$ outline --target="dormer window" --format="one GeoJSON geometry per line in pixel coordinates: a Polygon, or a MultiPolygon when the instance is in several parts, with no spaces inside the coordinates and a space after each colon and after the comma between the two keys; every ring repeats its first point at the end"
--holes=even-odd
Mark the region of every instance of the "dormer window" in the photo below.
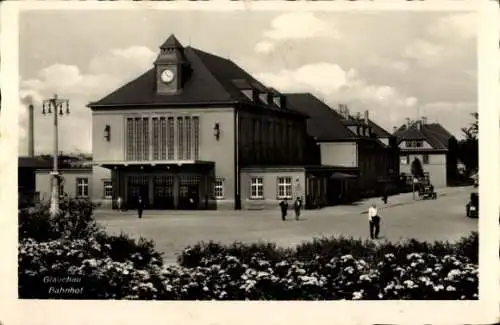
{"type": "Polygon", "coordinates": [[[406,147],[409,148],[422,148],[423,146],[423,140],[407,140],[406,143],[406,147]]]}
{"type": "Polygon", "coordinates": [[[243,89],[242,92],[247,98],[253,101],[253,93],[252,89],[243,89]]]}
{"type": "Polygon", "coordinates": [[[267,103],[267,93],[263,93],[265,92],[259,94],[259,98],[262,103],[267,103]]]}

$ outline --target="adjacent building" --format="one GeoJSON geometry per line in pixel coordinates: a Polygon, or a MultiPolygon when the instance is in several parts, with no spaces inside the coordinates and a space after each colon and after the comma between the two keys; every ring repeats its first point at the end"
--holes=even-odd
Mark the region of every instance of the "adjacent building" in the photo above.
{"type": "Polygon", "coordinates": [[[400,153],[400,173],[406,178],[408,183],[412,182],[411,171],[411,163],[416,157],[421,161],[424,171],[429,178],[429,181],[436,187],[445,187],[452,184],[458,173],[457,162],[457,141],[455,137],[446,130],[443,126],[438,123],[428,123],[426,118],[424,117],[414,122],[407,118],[407,123],[398,128],[393,135],[397,137],[400,153]]]}
{"type": "Polygon", "coordinates": [[[287,94],[287,98],[290,105],[294,110],[309,114],[310,118],[307,121],[307,133],[311,137],[310,156],[314,159],[309,163],[325,166],[329,166],[335,171],[328,176],[327,197],[328,205],[361,197],[379,194],[389,184],[396,182],[399,168],[396,141],[392,135],[370,120],[368,111],[353,116],[345,105],[341,105],[335,110],[308,92],[299,94],[287,94]]]}

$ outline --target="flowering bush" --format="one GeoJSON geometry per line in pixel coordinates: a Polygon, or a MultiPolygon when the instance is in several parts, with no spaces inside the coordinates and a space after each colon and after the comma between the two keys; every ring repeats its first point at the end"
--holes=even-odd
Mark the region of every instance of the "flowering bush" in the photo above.
{"type": "Polygon", "coordinates": [[[20,211],[20,241],[18,258],[19,274],[19,294],[20,298],[107,299],[215,300],[250,300],[411,299],[477,299],[478,285],[478,236],[476,232],[456,243],[424,243],[412,240],[399,244],[383,243],[379,245],[346,238],[324,238],[301,244],[294,249],[284,249],[268,243],[223,245],[216,243],[201,243],[185,249],[179,258],[179,265],[163,266],[161,254],[155,250],[153,242],[144,239],[134,240],[125,235],[109,235],[97,226],[92,216],[92,205],[83,201],[71,201],[61,205],[62,213],[53,218],[49,216],[47,207],[20,211]]]}
{"type": "Polygon", "coordinates": [[[82,288],[82,293],[75,295],[70,292],[66,295],[61,295],[61,298],[92,299],[113,299],[124,298],[123,294],[152,299],[151,292],[145,293],[140,286],[152,278],[150,270],[162,266],[161,254],[151,250],[152,243],[143,239],[136,242],[124,235],[116,236],[101,235],[82,239],[63,239],[46,242],[38,242],[33,239],[28,239],[21,242],[18,256],[19,278],[19,293],[22,298],[54,298],[53,288],[60,284],[71,284],[71,287],[82,288]],[[136,284],[140,287],[135,288],[136,284]]]}
{"type": "MultiPolygon", "coordinates": [[[[283,260],[271,252],[272,245],[250,245],[254,253],[240,257],[227,254],[223,246],[212,243],[208,245],[215,256],[208,258],[203,256],[197,266],[162,266],[160,260],[154,256],[149,263],[141,263],[143,256],[139,254],[118,257],[112,253],[113,249],[110,244],[102,244],[95,237],[87,240],[59,241],[40,243],[30,240],[24,241],[19,253],[20,285],[20,297],[25,298],[47,298],[47,284],[43,282],[47,277],[70,276],[83,279],[81,285],[84,294],[75,298],[104,299],[223,300],[264,300],[401,299],[477,299],[478,281],[478,267],[465,256],[453,254],[438,255],[427,252],[416,252],[403,254],[386,253],[379,258],[366,260],[349,254],[338,255],[327,260],[319,255],[309,259],[293,259],[293,250],[280,251],[288,256],[283,260]],[[267,253],[260,253],[256,247],[268,247],[267,253]]],[[[246,245],[236,244],[227,247],[236,252],[237,247],[244,251],[246,245]]],[[[184,254],[194,256],[190,248],[184,254]]]]}

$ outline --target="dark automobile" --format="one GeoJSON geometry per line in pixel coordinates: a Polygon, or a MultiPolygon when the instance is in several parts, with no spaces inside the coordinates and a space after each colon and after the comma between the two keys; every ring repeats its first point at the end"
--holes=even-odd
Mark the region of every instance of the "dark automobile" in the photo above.
{"type": "Polygon", "coordinates": [[[479,205],[478,194],[479,193],[475,192],[470,194],[470,198],[467,204],[466,205],[466,216],[470,218],[478,218],[479,214],[479,205]]]}
{"type": "Polygon", "coordinates": [[[430,184],[426,184],[428,185],[421,185],[418,190],[418,195],[424,199],[435,199],[437,198],[437,194],[434,190],[434,186],[430,184]]]}

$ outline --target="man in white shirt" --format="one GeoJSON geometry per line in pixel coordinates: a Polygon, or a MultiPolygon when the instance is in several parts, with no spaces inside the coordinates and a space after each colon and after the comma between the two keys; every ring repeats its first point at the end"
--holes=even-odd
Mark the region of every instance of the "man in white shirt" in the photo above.
{"type": "Polygon", "coordinates": [[[368,218],[369,222],[370,234],[371,239],[377,239],[380,229],[380,216],[378,215],[378,211],[376,207],[376,204],[372,204],[372,205],[368,210],[368,218]]]}

